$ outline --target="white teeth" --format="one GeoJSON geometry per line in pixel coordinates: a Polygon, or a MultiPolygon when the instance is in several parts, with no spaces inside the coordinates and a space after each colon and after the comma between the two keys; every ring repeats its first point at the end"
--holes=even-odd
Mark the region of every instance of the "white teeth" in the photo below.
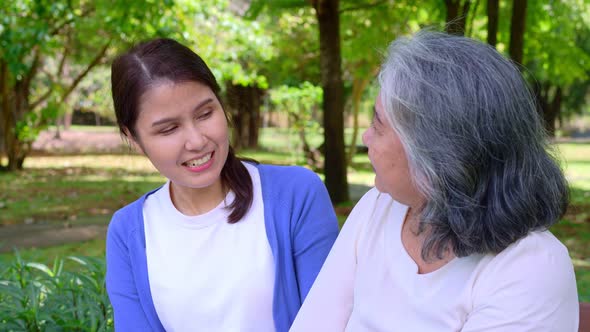
{"type": "Polygon", "coordinates": [[[212,154],[208,154],[208,155],[198,159],[191,160],[185,163],[188,167],[196,167],[200,166],[204,164],[210,160],[212,154]]]}

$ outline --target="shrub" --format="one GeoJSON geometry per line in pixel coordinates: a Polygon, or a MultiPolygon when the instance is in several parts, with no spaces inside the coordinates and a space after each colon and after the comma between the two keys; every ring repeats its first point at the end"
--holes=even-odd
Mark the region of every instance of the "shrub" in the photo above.
{"type": "Polygon", "coordinates": [[[64,259],[56,259],[52,268],[40,263],[26,262],[16,253],[14,261],[7,264],[0,263],[0,331],[113,331],[112,309],[104,286],[105,274],[105,263],[103,259],[97,258],[71,256],[64,259]],[[68,270],[64,269],[64,264],[68,264],[68,270]]]}

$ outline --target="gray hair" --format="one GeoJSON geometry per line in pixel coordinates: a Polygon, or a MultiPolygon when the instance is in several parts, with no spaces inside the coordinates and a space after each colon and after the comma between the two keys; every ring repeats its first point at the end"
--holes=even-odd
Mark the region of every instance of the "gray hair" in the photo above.
{"type": "Polygon", "coordinates": [[[476,253],[498,253],[533,230],[546,229],[562,217],[568,205],[568,186],[562,171],[550,153],[547,137],[533,98],[518,69],[490,46],[467,38],[422,30],[410,38],[400,38],[390,45],[388,55],[379,75],[381,98],[388,120],[399,136],[405,149],[414,183],[427,200],[419,210],[421,232],[427,231],[421,255],[425,259],[441,258],[448,248],[459,258],[476,253]]]}

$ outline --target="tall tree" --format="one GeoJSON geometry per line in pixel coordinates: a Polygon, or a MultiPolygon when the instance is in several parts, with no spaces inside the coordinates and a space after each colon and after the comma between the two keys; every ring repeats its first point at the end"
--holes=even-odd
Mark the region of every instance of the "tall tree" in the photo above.
{"type": "Polygon", "coordinates": [[[487,43],[492,46],[496,48],[498,28],[499,12],[499,0],[487,0],[487,43]]]}
{"type": "Polygon", "coordinates": [[[324,155],[325,157],[324,170],[326,187],[334,204],[349,201],[344,136],[344,123],[343,119],[344,101],[344,88],[342,78],[340,39],[340,29],[339,0],[310,0],[315,9],[319,27],[320,59],[323,94],[324,155]]]}
{"type": "Polygon", "coordinates": [[[340,44],[340,0],[287,0],[279,2],[270,2],[258,0],[252,2],[250,9],[251,16],[256,17],[265,7],[283,10],[288,9],[292,10],[310,5],[314,8],[319,30],[320,64],[321,79],[323,91],[324,165],[325,183],[333,203],[335,204],[347,201],[349,199],[344,138],[344,124],[343,120],[344,106],[344,88],[342,78],[342,60],[340,44]]]}
{"type": "Polygon", "coordinates": [[[523,58],[524,41],[526,21],[526,14],[527,0],[514,0],[512,14],[510,32],[509,54],[514,61],[519,64],[522,64],[523,58]]]}

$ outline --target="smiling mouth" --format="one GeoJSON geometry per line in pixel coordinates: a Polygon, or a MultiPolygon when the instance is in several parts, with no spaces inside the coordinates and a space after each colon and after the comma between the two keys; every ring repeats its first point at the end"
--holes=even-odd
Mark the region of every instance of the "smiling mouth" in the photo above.
{"type": "Polygon", "coordinates": [[[187,161],[182,164],[186,166],[192,168],[201,166],[208,162],[212,157],[213,156],[213,152],[210,153],[200,158],[187,161]]]}

